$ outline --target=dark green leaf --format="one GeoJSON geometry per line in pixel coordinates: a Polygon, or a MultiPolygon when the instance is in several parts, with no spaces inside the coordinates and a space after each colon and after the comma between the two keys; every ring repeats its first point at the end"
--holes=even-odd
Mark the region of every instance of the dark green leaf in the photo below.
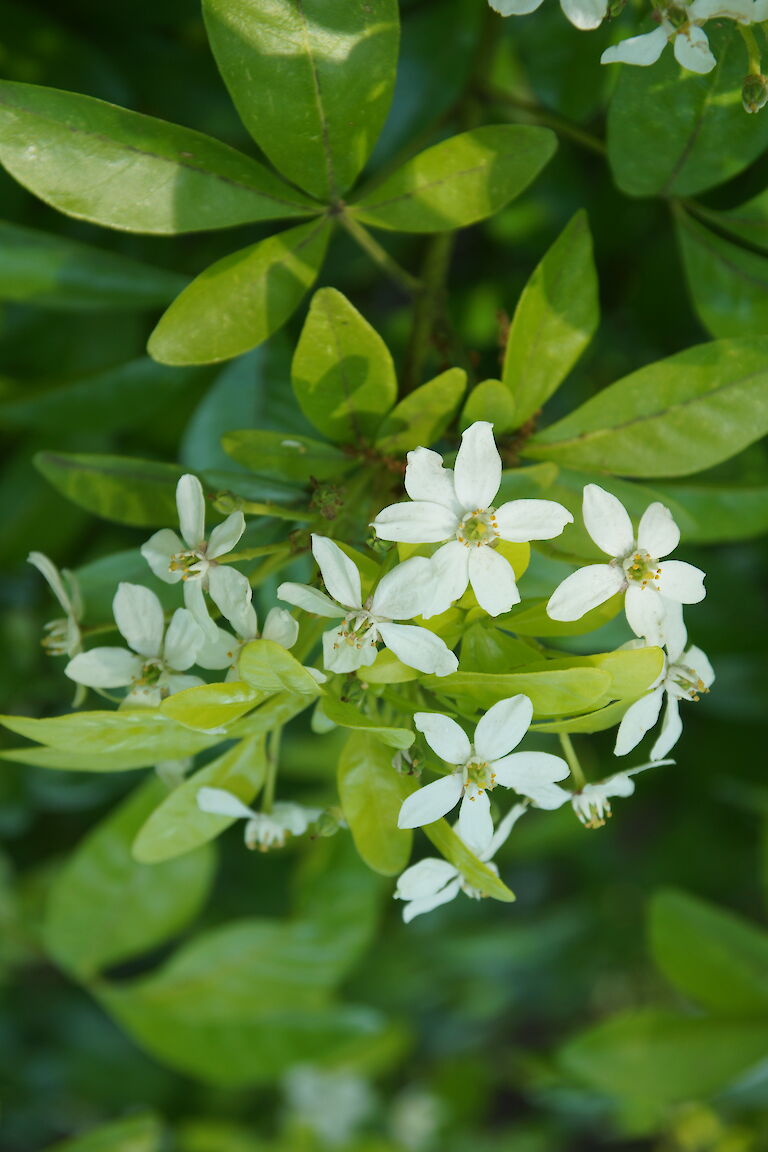
{"type": "Polygon", "coordinates": [[[46,1152],[162,1152],[163,1142],[163,1131],[159,1120],[151,1115],[140,1115],[102,1125],[72,1139],[51,1147],[46,1152]]]}
{"type": "Polygon", "coordinates": [[[748,251],[720,237],[680,211],[677,218],[677,229],[689,291],[696,311],[704,327],[715,337],[760,335],[768,331],[768,257],[748,251]]]}
{"type": "Polygon", "coordinates": [[[176,466],[157,462],[110,456],[40,452],[35,457],[35,466],[54,487],[74,503],[97,515],[113,521],[138,527],[167,526],[177,521],[175,493],[177,482],[183,471],[176,466]]]}
{"type": "Polygon", "coordinates": [[[239,463],[255,471],[306,484],[314,477],[321,480],[336,477],[353,467],[354,460],[331,445],[307,437],[270,431],[245,429],[231,432],[223,437],[222,443],[226,453],[239,463]]]}

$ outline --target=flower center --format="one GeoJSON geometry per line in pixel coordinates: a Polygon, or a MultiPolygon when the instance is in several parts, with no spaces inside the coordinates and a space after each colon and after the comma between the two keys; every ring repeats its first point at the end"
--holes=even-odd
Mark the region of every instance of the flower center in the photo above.
{"type": "Polygon", "coordinates": [[[210,565],[201,549],[200,551],[185,551],[171,556],[169,564],[169,572],[181,572],[183,581],[191,577],[202,576],[210,565]]]}
{"type": "Polygon", "coordinates": [[[154,686],[158,684],[160,680],[164,670],[162,662],[155,660],[150,660],[143,665],[141,677],[139,683],[145,686],[154,686]]]}
{"type": "Polygon", "coordinates": [[[494,509],[477,509],[466,514],[460,523],[457,533],[457,540],[467,547],[477,547],[492,544],[499,536],[494,509]]]}
{"type": "Polygon", "coordinates": [[[69,642],[69,625],[67,619],[58,619],[44,624],[44,635],[41,642],[43,647],[49,655],[59,656],[68,654],[69,642]]]}
{"type": "Polygon", "coordinates": [[[671,672],[671,678],[677,687],[681,689],[685,695],[695,702],[700,701],[700,695],[709,691],[701,678],[691,669],[683,665],[676,665],[671,672]]]}
{"type": "Polygon", "coordinates": [[[467,762],[464,768],[465,786],[471,783],[475,785],[480,791],[491,790],[495,787],[496,775],[491,769],[491,765],[487,762],[473,759],[467,762]]]}
{"type": "Polygon", "coordinates": [[[594,829],[604,826],[607,820],[612,814],[611,806],[609,800],[601,795],[593,795],[588,784],[584,790],[573,794],[571,802],[576,815],[582,824],[587,828],[594,829]]]}
{"type": "Polygon", "coordinates": [[[366,609],[348,615],[343,620],[339,630],[340,642],[348,646],[358,649],[371,642],[375,644],[378,640],[378,635],[375,618],[366,609]]]}
{"type": "Polygon", "coordinates": [[[623,567],[627,580],[639,584],[642,589],[650,585],[658,589],[658,581],[661,574],[661,570],[656,559],[652,558],[648,552],[636,550],[623,560],[623,567]]]}

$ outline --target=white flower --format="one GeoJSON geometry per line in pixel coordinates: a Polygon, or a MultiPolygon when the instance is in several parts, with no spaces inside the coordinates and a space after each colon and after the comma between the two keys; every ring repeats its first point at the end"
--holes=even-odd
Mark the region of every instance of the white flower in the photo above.
{"type": "MultiPolygon", "coordinates": [[[[235,635],[217,626],[215,639],[208,637],[197,658],[197,663],[205,669],[214,670],[228,669],[226,680],[230,681],[238,679],[237,663],[242,649],[245,645],[259,638],[258,617],[252,603],[252,590],[247,581],[244,588],[237,572],[228,567],[222,567],[217,580],[218,605],[223,615],[234,630],[235,635]]],[[[289,650],[297,641],[299,629],[298,623],[286,609],[274,607],[267,613],[261,637],[272,641],[289,650]]]]}
{"type": "Polygon", "coordinates": [[[682,723],[679,710],[679,701],[688,699],[698,701],[701,693],[707,693],[716,676],[707,657],[699,647],[691,646],[683,653],[680,646],[676,648],[669,647],[664,670],[655,686],[627,709],[619,727],[614,751],[617,756],[623,756],[637,746],[647,732],[656,724],[666,694],[667,704],[659,735],[651,751],[651,761],[657,761],[666,756],[677,742],[682,732],[682,723]]]}
{"type": "MultiPolygon", "coordinates": [[[[414,918],[454,899],[460,890],[473,899],[480,899],[483,895],[478,889],[468,884],[461,872],[453,865],[441,858],[427,857],[405,870],[399,877],[393,897],[404,901],[403,918],[407,924],[414,918]]],[[[467,843],[467,847],[498,876],[498,868],[491,862],[494,855],[507,839],[514,824],[526,810],[527,805],[521,803],[514,806],[494,831],[492,825],[484,830],[486,838],[479,842],[467,843]]]]}
{"type": "Polygon", "coordinates": [[[288,802],[276,802],[269,813],[257,811],[249,807],[227,790],[203,786],[197,793],[197,804],[201,811],[211,814],[246,819],[245,840],[247,847],[251,849],[258,848],[263,851],[273,847],[283,847],[289,837],[301,835],[322,816],[322,810],[288,802]]]}
{"type": "Polygon", "coordinates": [[[124,703],[130,706],[157,706],[164,697],[204,683],[199,677],[181,674],[194,664],[204,640],[204,634],[191,613],[185,609],[176,609],[166,632],[163,610],[158,598],[151,590],[139,585],[120,583],[113,601],[113,612],[118,629],[132,650],[120,647],[100,647],[78,654],[70,661],[65,670],[66,675],[78,683],[93,688],[130,687],[124,703]]]}
{"type": "MultiPolygon", "coordinates": [[[[589,30],[597,28],[605,17],[608,5],[606,0],[560,0],[562,11],[570,22],[577,28],[581,30],[589,30]]],[[[503,16],[528,14],[539,8],[543,0],[489,0],[491,8],[503,16]]]]}
{"type": "Polygon", "coordinates": [[[574,811],[578,818],[586,827],[594,829],[603,826],[611,814],[610,797],[628,797],[634,793],[635,785],[631,777],[651,767],[658,767],[674,764],[674,760],[662,760],[644,764],[613,775],[600,782],[586,784],[576,792],[564,792],[563,803],[570,801],[574,811]]]}
{"type": "MultiPolygon", "coordinates": [[[[71,571],[64,569],[60,572],[54,563],[43,553],[36,551],[31,551],[26,559],[42,574],[65,613],[65,617],[53,620],[45,624],[43,646],[50,655],[73,657],[82,651],[82,636],[80,626],[83,614],[83,603],[77,578],[71,571]]],[[[78,685],[73,702],[73,707],[80,707],[85,697],[85,689],[78,685]]]]}
{"type": "Polygon", "coordinates": [[[691,4],[675,6],[685,14],[682,23],[673,23],[660,12],[660,26],[650,32],[629,38],[605,50],[600,58],[602,63],[620,62],[642,66],[651,65],[658,60],[668,42],[672,43],[675,57],[680,65],[695,73],[706,74],[716,66],[716,60],[710,49],[707,36],[702,27],[707,20],[721,18],[730,19],[745,25],[764,21],[768,16],[768,0],[693,0],[691,4]]]}
{"type": "Polygon", "coordinates": [[[502,463],[494,440],[491,422],[477,421],[464,431],[454,470],[444,468],[441,455],[423,447],[409,452],[404,484],[411,502],[398,503],[381,510],[372,525],[380,539],[411,543],[444,543],[431,558],[436,571],[434,586],[423,613],[425,619],[445,611],[471,585],[481,607],[493,617],[507,611],[520,600],[512,567],[495,546],[500,541],[520,543],[557,537],[574,517],[560,504],[548,500],[514,500],[495,508],[493,504],[501,483],[502,463]]]}
{"type": "Polygon", "coordinates": [[[205,589],[223,613],[222,604],[232,597],[232,582],[239,582],[244,600],[249,583],[245,575],[216,563],[230,553],[241,537],[245,528],[243,513],[236,510],[211,531],[209,539],[205,538],[205,504],[202,486],[193,474],[184,474],[177,484],[176,497],[182,539],[171,529],[160,529],[141,548],[142,554],[156,576],[168,584],[183,581],[185,604],[212,640],[216,640],[216,628],[209,616],[204,597],[205,589]],[[224,586],[224,572],[230,573],[224,586]]]}
{"type": "Polygon", "coordinates": [[[404,800],[397,823],[400,828],[413,828],[431,823],[450,812],[461,799],[458,827],[461,838],[468,844],[485,844],[493,833],[488,792],[498,785],[512,789],[542,808],[560,807],[562,790],[553,783],[568,776],[569,770],[565,760],[547,753],[533,752],[508,753],[519,744],[529,727],[533,713],[531,701],[525,695],[517,695],[494,704],[476,725],[473,745],[455,720],[442,714],[421,712],[415,714],[414,723],[434,752],[444,761],[455,766],[454,771],[421,788],[404,800]]]}
{"type": "Polygon", "coordinates": [[[348,1148],[364,1122],[375,1107],[376,1101],[368,1082],[361,1077],[343,1069],[330,1069],[316,1068],[309,1065],[293,1065],[285,1075],[284,1085],[289,1114],[302,1130],[306,1129],[318,1138],[308,1145],[305,1139],[297,1138],[290,1143],[295,1147],[339,1147],[348,1148]]]}
{"type": "Polygon", "coordinates": [[[441,676],[457,671],[458,661],[443,640],[425,628],[395,622],[419,616],[434,576],[431,562],[424,557],[415,557],[395,567],[380,580],[371,597],[363,605],[360,575],[356,566],[332,540],[313,534],[312,549],[331,599],[322,592],[307,585],[283,582],[278,589],[278,598],[320,616],[331,618],[344,617],[341,626],[323,634],[324,667],[331,672],[344,673],[372,664],[377,654],[377,644],[380,640],[405,664],[426,673],[441,676]]]}
{"type": "Polygon", "coordinates": [[[687,563],[673,560],[660,561],[678,546],[680,533],[668,509],[658,501],[648,506],[641,519],[636,541],[629,515],[620,500],[597,485],[588,483],[583,492],[583,516],[586,529],[597,546],[612,559],[607,563],[588,565],[568,576],[557,588],[547,604],[547,611],[552,620],[574,621],[625,589],[625,610],[628,623],[635,634],[646,639],[649,644],[663,645],[669,632],[678,632],[681,625],[680,604],[696,603],[704,599],[703,571],[687,563]]]}

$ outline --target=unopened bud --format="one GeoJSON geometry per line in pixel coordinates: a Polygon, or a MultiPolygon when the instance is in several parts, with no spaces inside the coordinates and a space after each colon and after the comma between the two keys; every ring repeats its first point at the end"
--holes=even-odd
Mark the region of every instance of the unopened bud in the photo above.
{"type": "Polygon", "coordinates": [[[607,15],[609,19],[614,19],[623,11],[626,6],[627,0],[610,0],[607,11],[607,15]]]}
{"type": "Polygon", "coordinates": [[[229,491],[223,491],[216,494],[213,500],[213,505],[214,509],[224,515],[228,515],[233,512],[242,509],[245,502],[242,498],[229,491]]]}
{"type": "Polygon", "coordinates": [[[311,834],[316,837],[328,838],[338,832],[340,828],[346,826],[342,811],[339,807],[333,807],[324,811],[319,817],[312,827],[311,834]]]}
{"type": "Polygon", "coordinates": [[[746,113],[758,113],[768,102],[768,80],[762,74],[749,74],[743,82],[742,91],[742,103],[746,113]]]}

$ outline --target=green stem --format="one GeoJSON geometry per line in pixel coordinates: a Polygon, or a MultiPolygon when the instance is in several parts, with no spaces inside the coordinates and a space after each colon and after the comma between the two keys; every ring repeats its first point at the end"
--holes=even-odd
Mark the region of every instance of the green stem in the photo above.
{"type": "Polygon", "coordinates": [[[261,810],[266,813],[271,812],[274,801],[282,731],[282,726],[278,726],[269,733],[267,741],[267,764],[265,780],[262,796],[261,810]]]}
{"type": "Polygon", "coordinates": [[[748,71],[751,75],[758,76],[762,74],[761,54],[754,34],[751,27],[738,23],[738,27],[744,41],[747,52],[748,62],[748,71]]]}
{"type": "Polygon", "coordinates": [[[313,522],[316,518],[315,514],[305,509],[289,507],[271,502],[253,502],[238,498],[233,507],[249,515],[256,515],[298,522],[313,522]]]}
{"type": "Polygon", "coordinates": [[[577,756],[572,742],[569,735],[561,733],[559,737],[562,749],[571,771],[571,775],[578,791],[586,785],[586,779],[577,756]]]}
{"type": "Polygon", "coordinates": [[[280,541],[231,553],[217,559],[217,563],[222,564],[229,564],[269,556],[286,550],[285,541],[280,541]]]}
{"type": "Polygon", "coordinates": [[[368,230],[346,211],[342,209],[337,218],[340,223],[357,244],[382,271],[408,296],[412,296],[420,291],[422,286],[419,281],[397,263],[368,231],[368,230]]]}
{"type": "Polygon", "coordinates": [[[567,137],[584,148],[602,156],[606,154],[606,145],[601,139],[561,116],[527,101],[512,96],[492,88],[487,88],[483,91],[486,99],[505,106],[510,112],[517,112],[543,126],[549,127],[558,134],[567,137]]]}
{"type": "Polygon", "coordinates": [[[249,578],[252,586],[256,587],[272,574],[277,571],[291,559],[291,549],[290,545],[282,545],[279,551],[274,551],[273,555],[267,557],[261,565],[251,573],[249,578]]]}
{"type": "Polygon", "coordinates": [[[445,316],[446,300],[446,284],[455,238],[455,233],[447,232],[438,234],[429,241],[422,268],[423,291],[415,299],[411,332],[406,355],[402,383],[402,391],[407,394],[417,388],[422,381],[425,363],[429,353],[437,324],[445,316]]]}

